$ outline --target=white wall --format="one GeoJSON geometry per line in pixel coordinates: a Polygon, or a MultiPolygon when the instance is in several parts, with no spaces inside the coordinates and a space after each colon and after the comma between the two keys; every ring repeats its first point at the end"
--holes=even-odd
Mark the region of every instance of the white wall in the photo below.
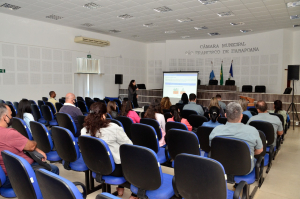
{"type": "MultiPolygon", "coordinates": [[[[93,97],[117,96],[118,92],[118,85],[114,85],[114,74],[124,74],[122,88],[127,88],[128,84],[131,79],[136,79],[138,83],[146,83],[146,65],[147,49],[146,44],[123,39],[88,31],[32,20],[0,13],[0,69],[6,69],[6,74],[0,74],[0,84],[1,88],[0,99],[11,101],[18,101],[22,98],[37,100],[43,96],[47,96],[50,90],[56,91],[57,95],[57,99],[64,96],[68,92],[74,92],[74,74],[76,71],[76,57],[85,57],[90,50],[93,58],[97,58],[101,59],[101,66],[105,74],[92,78],[94,84],[92,88],[93,97]],[[102,48],[94,46],[74,43],[74,36],[82,36],[111,41],[111,46],[102,48]],[[118,57],[122,54],[122,58],[118,57]]],[[[80,95],[84,93],[74,93],[80,95]]]]}

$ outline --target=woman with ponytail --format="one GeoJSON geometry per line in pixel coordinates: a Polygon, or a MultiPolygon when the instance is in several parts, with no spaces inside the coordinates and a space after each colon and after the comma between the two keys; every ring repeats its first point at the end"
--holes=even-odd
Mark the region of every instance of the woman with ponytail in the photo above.
{"type": "Polygon", "coordinates": [[[181,117],[178,111],[178,107],[176,105],[172,105],[170,108],[170,112],[172,116],[172,118],[167,119],[167,122],[173,122],[171,121],[180,122],[186,125],[189,131],[192,131],[192,127],[187,120],[188,119],[181,118],[181,117]]]}
{"type": "Polygon", "coordinates": [[[220,125],[224,125],[220,123],[216,120],[219,118],[220,114],[220,109],[218,107],[214,106],[212,106],[211,108],[210,106],[209,113],[210,121],[206,122],[203,123],[202,126],[211,127],[215,127],[220,125]]]}
{"type": "Polygon", "coordinates": [[[282,110],[282,101],[278,100],[274,101],[274,110],[270,110],[269,112],[271,113],[275,113],[280,114],[283,116],[284,120],[284,126],[285,126],[287,118],[287,112],[284,110],[282,110]]]}

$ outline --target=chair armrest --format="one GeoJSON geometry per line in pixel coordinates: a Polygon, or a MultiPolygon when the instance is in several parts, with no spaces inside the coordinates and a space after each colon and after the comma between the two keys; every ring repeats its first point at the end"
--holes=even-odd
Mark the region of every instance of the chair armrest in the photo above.
{"type": "Polygon", "coordinates": [[[76,186],[81,186],[83,191],[82,194],[83,198],[86,199],[87,195],[86,187],[83,183],[79,182],[74,182],[72,183],[76,186]]]}
{"type": "Polygon", "coordinates": [[[240,182],[237,186],[234,192],[233,199],[240,199],[240,195],[242,191],[243,191],[241,199],[248,199],[249,197],[249,187],[247,183],[248,182],[242,181],[240,181],[240,182]]]}
{"type": "Polygon", "coordinates": [[[40,165],[35,166],[37,170],[37,168],[43,168],[49,171],[51,171],[52,170],[50,165],[45,161],[44,163],[42,160],[43,157],[44,159],[44,156],[38,152],[36,151],[25,151],[27,155],[33,159],[33,160],[39,164],[40,165]]]}
{"type": "Polygon", "coordinates": [[[256,162],[255,167],[255,176],[256,180],[258,180],[262,177],[264,168],[264,157],[260,156],[259,157],[256,162]]]}
{"type": "Polygon", "coordinates": [[[175,180],[175,176],[173,176],[172,183],[173,188],[175,196],[178,198],[181,198],[177,189],[175,180]]]}
{"type": "Polygon", "coordinates": [[[165,148],[165,156],[167,161],[170,162],[171,160],[169,157],[168,148],[168,144],[165,148]]]}

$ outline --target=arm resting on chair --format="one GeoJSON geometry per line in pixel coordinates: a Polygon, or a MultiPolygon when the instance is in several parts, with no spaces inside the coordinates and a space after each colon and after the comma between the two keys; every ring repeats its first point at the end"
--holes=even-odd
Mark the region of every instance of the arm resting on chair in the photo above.
{"type": "Polygon", "coordinates": [[[82,194],[83,198],[86,199],[87,196],[86,189],[85,185],[80,182],[74,182],[72,183],[76,186],[81,186],[83,191],[82,194]]]}
{"type": "Polygon", "coordinates": [[[241,192],[243,191],[243,193],[241,199],[248,199],[249,197],[249,187],[247,183],[248,182],[242,181],[241,181],[236,188],[234,192],[233,199],[239,199],[240,197],[241,192]]]}

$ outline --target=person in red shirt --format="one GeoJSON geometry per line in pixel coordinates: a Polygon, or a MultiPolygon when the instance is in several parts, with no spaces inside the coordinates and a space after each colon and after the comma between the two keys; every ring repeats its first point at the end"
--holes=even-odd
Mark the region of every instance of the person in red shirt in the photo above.
{"type": "Polygon", "coordinates": [[[173,105],[170,107],[170,111],[172,112],[170,112],[172,116],[172,118],[167,119],[167,122],[173,122],[171,121],[180,122],[186,125],[189,131],[192,131],[192,127],[189,123],[187,119],[183,118],[181,118],[179,113],[178,111],[178,107],[175,105],[173,105]]]}
{"type": "MultiPolygon", "coordinates": [[[[24,158],[26,160],[33,166],[38,164],[32,159],[25,154],[24,155],[23,150],[28,151],[36,151],[43,155],[45,157],[41,160],[46,162],[47,157],[45,153],[39,149],[37,147],[37,143],[34,141],[29,140],[20,133],[14,129],[12,128],[8,128],[12,123],[12,119],[13,119],[11,110],[8,106],[4,104],[0,104],[0,165],[4,171],[7,176],[7,174],[6,170],[1,153],[3,150],[7,150],[19,156],[24,158]]],[[[9,178],[7,177],[6,181],[2,186],[2,187],[7,188],[11,188],[11,186],[9,178]]],[[[50,164],[53,173],[59,174],[59,170],[57,166],[53,165],[50,164]]]]}

